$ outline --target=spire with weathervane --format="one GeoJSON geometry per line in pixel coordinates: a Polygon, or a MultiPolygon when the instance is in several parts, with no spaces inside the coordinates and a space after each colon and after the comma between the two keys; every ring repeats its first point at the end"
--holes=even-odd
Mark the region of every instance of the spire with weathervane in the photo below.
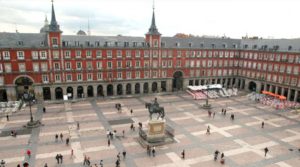
{"type": "Polygon", "coordinates": [[[150,47],[157,48],[161,46],[161,34],[159,33],[155,23],[154,3],[154,0],[153,2],[153,11],[151,25],[147,34],[145,34],[146,36],[145,40],[148,46],[150,47]]]}
{"type": "Polygon", "coordinates": [[[156,26],[155,19],[155,15],[154,8],[155,10],[154,3],[153,1],[153,9],[152,20],[151,25],[147,34],[156,35],[161,35],[158,31],[158,30],[156,26]]]}
{"type": "Polygon", "coordinates": [[[49,27],[49,31],[52,32],[61,32],[58,24],[56,20],[55,12],[54,9],[53,0],[51,0],[52,4],[51,20],[49,27]]]}

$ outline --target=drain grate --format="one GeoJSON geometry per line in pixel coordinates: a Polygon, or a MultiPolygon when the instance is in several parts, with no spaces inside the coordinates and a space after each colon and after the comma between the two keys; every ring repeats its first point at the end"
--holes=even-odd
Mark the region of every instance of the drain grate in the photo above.
{"type": "Polygon", "coordinates": [[[111,125],[127,124],[135,122],[130,118],[124,118],[122,119],[110,120],[107,122],[111,125]]]}

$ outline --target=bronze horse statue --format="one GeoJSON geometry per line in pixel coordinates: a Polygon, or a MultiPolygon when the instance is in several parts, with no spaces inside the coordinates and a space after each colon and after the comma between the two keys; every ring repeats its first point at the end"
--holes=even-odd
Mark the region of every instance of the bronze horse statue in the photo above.
{"type": "Polygon", "coordinates": [[[162,118],[163,120],[165,116],[164,107],[160,107],[158,103],[156,97],[155,100],[153,104],[149,103],[145,103],[145,107],[148,108],[149,114],[150,119],[152,120],[152,114],[157,113],[158,113],[158,115],[157,119],[162,118]]]}

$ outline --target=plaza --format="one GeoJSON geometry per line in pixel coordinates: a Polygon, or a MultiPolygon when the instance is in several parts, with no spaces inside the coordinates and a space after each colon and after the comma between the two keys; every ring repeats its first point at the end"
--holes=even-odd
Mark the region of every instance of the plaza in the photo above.
{"type": "Polygon", "coordinates": [[[84,156],[89,157],[93,166],[103,160],[104,166],[115,166],[118,153],[127,152],[126,158],[121,157],[121,167],[141,167],[152,166],[167,167],[178,166],[183,167],[216,166],[248,167],[252,166],[285,167],[298,166],[299,162],[300,134],[300,114],[290,110],[286,111],[278,110],[268,106],[249,100],[244,91],[240,95],[228,98],[209,99],[209,103],[214,107],[210,110],[216,115],[209,117],[207,111],[201,107],[206,100],[194,100],[188,93],[155,94],[144,96],[117,98],[107,98],[89,99],[73,102],[66,111],[64,103],[44,102],[33,105],[32,110],[35,120],[40,120],[42,125],[29,131],[22,127],[29,121],[29,107],[17,112],[10,116],[8,122],[4,114],[1,119],[0,152],[0,158],[5,160],[7,167],[14,167],[27,161],[31,166],[43,167],[46,162],[49,167],[61,166],[72,167],[83,166],[84,156]],[[166,123],[175,130],[174,138],[175,142],[156,147],[156,157],[148,156],[146,149],[139,142],[138,130],[129,130],[132,122],[136,128],[141,121],[146,127],[149,116],[148,111],[145,107],[145,103],[152,101],[156,97],[160,105],[164,107],[166,115],[166,123]],[[215,149],[225,154],[225,165],[220,164],[220,156],[217,162],[213,160],[215,149]],[[106,132],[116,130],[116,134],[109,147],[106,132]],[[55,157],[58,153],[63,155],[63,163],[58,166],[55,157]],[[63,133],[63,140],[55,141],[55,135],[63,133]],[[122,111],[118,112],[115,106],[116,102],[122,105],[122,111]],[[8,134],[12,130],[17,130],[17,137],[13,137],[8,134]],[[185,159],[181,158],[181,151],[185,149],[185,159]],[[264,147],[268,147],[269,151],[265,158],[264,147]],[[31,150],[31,159],[26,154],[27,149],[31,150]],[[207,126],[210,126],[210,135],[206,134],[207,126]],[[66,145],[65,141],[68,136],[71,144],[66,145]],[[221,114],[222,108],[227,110],[226,115],[221,114]],[[231,114],[235,114],[235,120],[230,119],[231,114]],[[262,120],[266,125],[261,128],[262,120]],[[76,128],[78,122],[81,128],[76,128]],[[74,156],[70,154],[73,148],[74,156]],[[43,114],[43,107],[47,108],[43,114]],[[125,131],[124,138],[121,132],[125,131]],[[129,113],[132,108],[133,114],[129,113]]]}

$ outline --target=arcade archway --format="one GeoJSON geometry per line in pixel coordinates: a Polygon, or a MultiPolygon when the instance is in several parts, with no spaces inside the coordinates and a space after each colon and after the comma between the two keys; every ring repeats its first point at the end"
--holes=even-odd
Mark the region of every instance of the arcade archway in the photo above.
{"type": "Polygon", "coordinates": [[[73,97],[73,88],[71,87],[67,87],[67,92],[68,98],[72,99],[73,97]],[[70,96],[69,97],[69,95],[70,95],[70,96]]]}
{"type": "Polygon", "coordinates": [[[180,71],[176,71],[173,76],[173,78],[172,82],[173,80],[172,84],[173,82],[172,87],[173,91],[175,91],[182,90],[183,88],[183,73],[180,71]]]}
{"type": "Polygon", "coordinates": [[[149,91],[148,83],[144,83],[144,86],[143,93],[148,93],[149,91]]]}
{"type": "Polygon", "coordinates": [[[137,83],[135,85],[135,94],[139,94],[140,92],[140,85],[141,84],[137,83]]]}
{"type": "Polygon", "coordinates": [[[251,81],[249,83],[248,90],[251,91],[256,91],[257,86],[255,82],[251,81]]]}
{"type": "Polygon", "coordinates": [[[88,97],[93,97],[94,96],[93,89],[93,85],[92,87],[91,85],[87,87],[87,93],[88,97]]]}
{"type": "Polygon", "coordinates": [[[83,87],[82,86],[78,86],[77,89],[77,97],[79,98],[83,98],[83,94],[84,92],[83,91],[83,87]]]}
{"type": "Polygon", "coordinates": [[[43,94],[44,100],[51,100],[51,94],[50,87],[43,87],[43,94]]]}
{"type": "Polygon", "coordinates": [[[131,94],[131,84],[128,83],[126,86],[126,94],[131,94]]]}
{"type": "Polygon", "coordinates": [[[98,97],[103,96],[104,96],[103,90],[103,86],[101,85],[100,84],[97,88],[97,95],[98,97]]]}
{"type": "Polygon", "coordinates": [[[60,100],[63,99],[63,91],[61,87],[57,87],[55,90],[55,98],[56,100],[60,100]]]}
{"type": "Polygon", "coordinates": [[[152,85],[152,92],[157,92],[157,82],[153,82],[152,85]]]}
{"type": "Polygon", "coordinates": [[[118,84],[117,87],[117,95],[122,95],[123,93],[123,91],[122,84],[118,84]]]}
{"type": "Polygon", "coordinates": [[[107,86],[107,96],[113,96],[113,84],[112,86],[111,84],[107,86]]]}

